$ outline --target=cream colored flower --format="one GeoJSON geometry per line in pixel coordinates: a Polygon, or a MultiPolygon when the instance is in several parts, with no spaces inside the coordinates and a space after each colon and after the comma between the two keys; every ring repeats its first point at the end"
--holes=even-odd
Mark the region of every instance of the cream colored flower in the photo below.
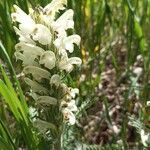
{"type": "Polygon", "coordinates": [[[50,80],[50,84],[53,85],[54,84],[57,88],[61,83],[61,79],[59,75],[58,74],[54,74],[51,78],[50,80]]]}
{"type": "Polygon", "coordinates": [[[71,111],[67,108],[66,108],[62,110],[64,111],[63,112],[64,120],[69,122],[70,125],[74,125],[76,121],[75,115],[71,112],[73,111],[71,111]]]}
{"type": "Polygon", "coordinates": [[[19,35],[20,42],[15,46],[16,51],[15,53],[16,59],[22,60],[24,68],[23,71],[25,75],[32,75],[32,81],[29,77],[24,79],[27,84],[31,87],[31,91],[35,94],[34,99],[38,100],[37,104],[43,104],[47,106],[52,105],[58,105],[64,117],[64,120],[68,122],[71,125],[75,124],[76,120],[75,115],[76,114],[72,113],[77,111],[77,107],[74,98],[80,91],[76,88],[67,87],[63,82],[61,78],[60,74],[64,75],[63,70],[69,73],[74,69],[74,65],[81,65],[82,62],[80,58],[74,57],[68,58],[67,50],[71,54],[74,50],[74,44],[79,46],[81,39],[79,35],[67,35],[67,29],[73,29],[74,27],[73,15],[74,13],[72,9],[67,10],[61,15],[57,18],[57,14],[60,10],[64,10],[67,4],[67,0],[52,0],[50,4],[49,4],[43,8],[38,6],[39,10],[38,14],[37,11],[29,8],[29,16],[17,6],[14,4],[15,12],[11,14],[13,22],[19,22],[19,28],[14,27],[15,32],[19,35]],[[54,88],[58,92],[59,98],[63,100],[57,102],[56,97],[46,96],[53,92],[54,88]],[[44,86],[43,78],[50,80],[49,85],[54,85],[49,89],[44,86]],[[52,77],[50,72],[53,72],[52,77]]]}
{"type": "Polygon", "coordinates": [[[51,43],[52,36],[50,30],[45,26],[41,24],[36,24],[36,25],[33,32],[32,31],[32,36],[33,40],[37,41],[42,44],[45,45],[47,45],[51,43]]]}
{"type": "Polygon", "coordinates": [[[68,50],[71,54],[74,50],[74,45],[75,43],[78,47],[79,46],[81,39],[79,35],[73,34],[75,35],[72,35],[67,37],[63,36],[65,37],[62,36],[57,38],[54,42],[54,44],[57,48],[58,50],[59,48],[59,51],[62,55],[64,52],[64,50],[68,50]]]}
{"type": "Polygon", "coordinates": [[[75,98],[76,95],[79,94],[79,89],[77,88],[71,88],[70,93],[69,93],[72,98],[75,98]]]}
{"type": "Polygon", "coordinates": [[[67,5],[67,0],[52,0],[51,4],[50,2],[47,6],[45,6],[43,10],[45,14],[55,16],[55,13],[59,11],[60,10],[61,10],[65,9],[64,5],[67,5]]]}
{"type": "Polygon", "coordinates": [[[41,56],[45,51],[43,51],[45,50],[40,47],[29,43],[21,42],[15,45],[16,52],[17,51],[19,51],[20,53],[20,51],[24,53],[24,54],[29,53],[31,55],[41,56]]]}
{"type": "Polygon", "coordinates": [[[18,33],[19,37],[19,41],[22,42],[23,42],[36,45],[36,43],[31,39],[29,34],[26,34],[20,31],[19,29],[14,26],[14,29],[17,35],[18,33]]]}
{"type": "Polygon", "coordinates": [[[65,70],[67,72],[71,72],[73,69],[73,65],[81,65],[82,62],[80,58],[76,57],[74,57],[68,58],[67,54],[65,51],[61,58],[59,64],[59,69],[61,70],[65,70]]]}
{"type": "Polygon", "coordinates": [[[74,45],[72,44],[77,44],[75,45],[79,46],[81,39],[79,35],[72,35],[67,37],[66,37],[63,42],[66,50],[67,50],[71,53],[72,53],[74,49],[74,45]]]}
{"type": "Polygon", "coordinates": [[[72,100],[68,102],[67,105],[67,109],[68,109],[73,112],[76,112],[78,110],[76,104],[75,105],[75,100],[72,100]]]}
{"type": "Polygon", "coordinates": [[[147,106],[150,106],[150,101],[147,101],[146,105],[147,103],[147,106]]]}
{"type": "Polygon", "coordinates": [[[19,59],[23,61],[24,66],[30,65],[34,65],[37,66],[37,64],[34,60],[40,56],[44,53],[44,50],[41,48],[32,44],[30,44],[23,42],[21,42],[15,45],[16,52],[15,53],[16,59],[19,59]]]}
{"type": "Polygon", "coordinates": [[[53,30],[59,32],[57,33],[61,34],[60,31],[69,29],[73,29],[74,27],[73,14],[74,14],[72,9],[67,10],[64,14],[63,14],[52,24],[53,30]]]}
{"type": "Polygon", "coordinates": [[[16,12],[11,14],[12,19],[14,22],[18,22],[20,23],[19,28],[21,31],[22,32],[25,34],[29,34],[33,31],[35,24],[34,20],[32,19],[30,15],[28,15],[23,11],[16,5],[14,5],[15,11],[16,12]]]}
{"type": "Polygon", "coordinates": [[[53,69],[55,66],[56,58],[54,52],[50,51],[46,51],[46,53],[45,51],[41,57],[40,58],[40,62],[39,60],[40,64],[44,64],[45,67],[49,69],[53,69]]]}
{"type": "Polygon", "coordinates": [[[133,71],[133,72],[136,76],[140,76],[142,73],[143,69],[140,67],[135,67],[133,71]]]}
{"type": "Polygon", "coordinates": [[[145,132],[142,128],[140,135],[141,135],[142,144],[146,147],[148,146],[147,143],[149,139],[150,134],[149,136],[149,134],[145,134],[145,132]]]}

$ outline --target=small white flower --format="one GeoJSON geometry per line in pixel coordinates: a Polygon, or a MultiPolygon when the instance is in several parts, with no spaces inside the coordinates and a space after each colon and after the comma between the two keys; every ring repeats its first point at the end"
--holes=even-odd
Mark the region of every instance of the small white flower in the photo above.
{"type": "Polygon", "coordinates": [[[32,121],[36,121],[36,116],[38,116],[38,110],[37,112],[36,108],[32,107],[29,107],[29,114],[32,120],[32,121]]]}
{"type": "Polygon", "coordinates": [[[73,29],[74,27],[73,14],[74,14],[72,9],[70,9],[68,10],[57,19],[52,25],[53,29],[56,31],[60,34],[59,31],[70,29],[73,29]]]}
{"type": "Polygon", "coordinates": [[[16,21],[23,24],[29,23],[30,24],[34,24],[34,22],[32,18],[30,18],[32,17],[28,15],[23,11],[16,5],[13,5],[14,9],[15,9],[15,13],[12,13],[11,16],[13,21],[16,21]]]}
{"type": "Polygon", "coordinates": [[[79,46],[81,39],[79,35],[72,35],[67,37],[66,37],[63,42],[66,50],[68,50],[71,54],[73,52],[74,48],[73,42],[75,45],[76,43],[78,47],[79,46]]]}
{"type": "Polygon", "coordinates": [[[147,106],[150,106],[150,101],[147,101],[147,106]]]}
{"type": "Polygon", "coordinates": [[[66,107],[63,111],[64,120],[69,122],[70,125],[74,125],[76,121],[75,115],[67,108],[66,107]]]}
{"type": "MultiPolygon", "coordinates": [[[[57,38],[53,43],[58,50],[59,50],[59,54],[62,54],[62,56],[65,50],[63,42],[64,37],[66,36],[66,32],[64,32],[64,35],[59,35],[61,36],[57,38]]],[[[63,34],[63,31],[62,32],[63,34]]]]}
{"type": "Polygon", "coordinates": [[[19,59],[23,61],[24,66],[29,65],[33,65],[37,66],[37,64],[34,60],[43,54],[41,53],[44,53],[44,50],[41,48],[32,44],[24,43],[25,42],[21,42],[15,45],[16,52],[15,53],[16,59],[19,59]]]}
{"type": "Polygon", "coordinates": [[[19,28],[21,31],[22,32],[28,34],[30,34],[32,32],[35,25],[35,23],[33,19],[32,20],[31,16],[28,15],[23,11],[16,5],[14,5],[15,11],[15,13],[12,13],[11,16],[13,21],[15,22],[19,22],[20,23],[19,28]]]}
{"type": "Polygon", "coordinates": [[[40,64],[44,64],[45,67],[49,69],[53,69],[55,66],[56,58],[54,52],[50,51],[46,51],[46,53],[45,51],[41,57],[40,58],[40,62],[39,60],[40,64]]]}
{"type": "Polygon", "coordinates": [[[44,13],[48,14],[46,15],[50,15],[54,16],[56,12],[59,12],[57,11],[65,9],[64,5],[67,5],[67,0],[52,0],[51,4],[50,2],[47,6],[45,6],[43,10],[44,10],[44,13]]]}
{"type": "Polygon", "coordinates": [[[68,63],[73,65],[74,64],[80,66],[82,62],[82,60],[78,57],[72,57],[68,59],[68,63]]]}
{"type": "Polygon", "coordinates": [[[46,15],[42,13],[41,12],[40,17],[43,22],[47,27],[51,28],[51,24],[52,24],[54,20],[52,19],[55,19],[51,16],[46,15]]]}
{"type": "Polygon", "coordinates": [[[74,45],[75,43],[78,47],[79,46],[81,39],[79,35],[73,34],[75,35],[73,35],[66,37],[64,36],[66,35],[58,37],[54,42],[54,44],[57,48],[58,49],[61,51],[59,52],[63,54],[64,50],[68,50],[71,54],[72,53],[74,49],[74,45]]]}
{"type": "Polygon", "coordinates": [[[67,103],[67,107],[70,111],[75,112],[78,110],[76,104],[75,105],[75,100],[72,100],[67,103]]]}
{"type": "Polygon", "coordinates": [[[61,92],[63,96],[67,93],[68,89],[67,85],[65,83],[61,83],[60,86],[61,90],[62,88],[61,92]]]}
{"type": "Polygon", "coordinates": [[[145,132],[142,128],[140,135],[141,135],[142,144],[147,147],[148,146],[147,143],[149,138],[149,134],[145,134],[145,132]]]}
{"type": "Polygon", "coordinates": [[[133,72],[135,75],[140,76],[142,73],[143,69],[141,67],[138,67],[134,68],[133,72]]]}
{"type": "Polygon", "coordinates": [[[79,89],[77,88],[71,88],[70,94],[72,98],[75,98],[76,95],[79,94],[79,89]]]}
{"type": "Polygon", "coordinates": [[[57,88],[60,84],[61,82],[61,79],[59,75],[58,74],[54,74],[51,78],[50,80],[50,84],[54,84],[57,88]]]}
{"type": "Polygon", "coordinates": [[[82,62],[80,58],[76,57],[74,57],[68,58],[67,54],[64,50],[64,54],[63,54],[59,63],[59,66],[60,70],[66,70],[66,72],[71,72],[73,70],[73,66],[74,64],[77,65],[81,65],[82,62]]]}
{"type": "Polygon", "coordinates": [[[45,45],[47,45],[51,43],[52,36],[50,30],[45,26],[41,24],[36,24],[36,25],[32,34],[33,40],[37,41],[42,44],[45,45]]]}
{"type": "Polygon", "coordinates": [[[31,39],[29,34],[26,34],[22,32],[17,28],[14,26],[14,29],[17,35],[18,34],[20,36],[19,39],[20,42],[23,42],[36,45],[36,43],[31,39]]]}

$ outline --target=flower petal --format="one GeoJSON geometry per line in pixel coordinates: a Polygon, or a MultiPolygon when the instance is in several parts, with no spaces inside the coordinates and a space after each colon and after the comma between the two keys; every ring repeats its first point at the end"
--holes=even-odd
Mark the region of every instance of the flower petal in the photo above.
{"type": "Polygon", "coordinates": [[[36,24],[36,28],[35,26],[33,33],[32,32],[32,36],[34,40],[39,42],[40,43],[44,45],[47,45],[51,43],[52,36],[50,30],[45,26],[41,24],[36,24]]]}
{"type": "Polygon", "coordinates": [[[62,112],[64,116],[64,119],[69,122],[70,125],[74,125],[76,121],[75,115],[67,108],[65,108],[65,110],[64,108],[62,112]]]}
{"type": "Polygon", "coordinates": [[[60,10],[63,10],[65,8],[64,5],[67,5],[67,0],[52,0],[51,4],[50,2],[47,6],[45,6],[43,10],[44,10],[44,14],[45,12],[48,16],[49,14],[52,15],[56,15],[54,14],[60,10]]]}
{"type": "Polygon", "coordinates": [[[41,104],[40,105],[42,104],[48,106],[52,105],[56,105],[57,103],[57,99],[53,97],[47,96],[40,96],[37,100],[37,104],[41,104]]]}
{"type": "Polygon", "coordinates": [[[81,39],[79,35],[72,35],[67,37],[66,37],[63,42],[65,46],[65,49],[69,51],[71,54],[73,52],[74,48],[74,47],[73,43],[78,45],[79,46],[81,39]]]}
{"type": "Polygon", "coordinates": [[[65,30],[69,29],[69,28],[73,29],[74,27],[73,15],[74,13],[72,9],[70,9],[68,10],[57,19],[52,25],[54,30],[58,32],[62,30],[62,29],[65,30]]]}
{"type": "Polygon", "coordinates": [[[15,9],[15,13],[12,13],[11,16],[13,21],[18,22],[22,24],[27,24],[25,25],[29,24],[27,25],[35,24],[34,20],[31,18],[32,17],[28,15],[16,5],[13,5],[14,9],[15,9]]]}
{"type": "Polygon", "coordinates": [[[17,28],[14,26],[14,29],[17,35],[18,34],[20,36],[19,39],[20,42],[23,42],[32,44],[36,45],[36,43],[31,39],[29,35],[22,32],[17,28]]]}
{"type": "Polygon", "coordinates": [[[70,111],[74,112],[78,110],[76,104],[75,105],[75,100],[72,100],[66,104],[69,105],[67,107],[70,111]]]}
{"type": "Polygon", "coordinates": [[[71,88],[70,94],[72,98],[75,98],[76,95],[79,94],[79,89],[77,88],[71,88]]]}
{"type": "Polygon", "coordinates": [[[54,85],[53,84],[57,87],[60,85],[61,81],[61,79],[59,75],[57,74],[55,74],[51,77],[50,82],[50,84],[54,85]]]}
{"type": "Polygon", "coordinates": [[[82,61],[79,57],[72,57],[68,59],[68,63],[71,64],[81,65],[82,61]]]}
{"type": "Polygon", "coordinates": [[[25,66],[32,65],[37,66],[37,63],[33,60],[35,59],[34,56],[29,55],[31,54],[26,55],[28,54],[25,55],[19,52],[15,52],[14,54],[16,58],[17,61],[19,59],[23,61],[23,66],[25,66]]]}
{"type": "Polygon", "coordinates": [[[35,45],[22,42],[21,42],[15,45],[16,52],[17,50],[19,52],[20,51],[24,53],[30,53],[30,55],[40,56],[45,52],[44,49],[40,48],[42,47],[35,46],[35,45]]]}
{"type": "Polygon", "coordinates": [[[11,14],[12,19],[14,22],[18,22],[20,23],[19,28],[21,31],[22,32],[26,34],[30,34],[32,31],[33,33],[33,31],[35,24],[34,20],[31,18],[32,17],[28,15],[23,11],[16,5],[14,5],[15,11],[16,12],[11,14]]]}
{"type": "Polygon", "coordinates": [[[53,69],[55,66],[56,59],[55,56],[54,52],[50,51],[47,51],[43,53],[43,54],[40,58],[40,64],[44,64],[45,67],[49,69],[53,69]]]}

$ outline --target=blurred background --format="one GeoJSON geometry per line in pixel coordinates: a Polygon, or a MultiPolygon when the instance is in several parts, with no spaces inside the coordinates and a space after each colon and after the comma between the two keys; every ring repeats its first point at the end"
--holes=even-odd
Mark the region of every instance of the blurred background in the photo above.
{"type": "MultiPolygon", "coordinates": [[[[106,149],[137,149],[141,150],[143,147],[140,134],[142,129],[148,133],[150,126],[150,108],[146,101],[150,101],[150,32],[150,0],[72,0],[68,0],[68,8],[74,9],[75,30],[74,32],[80,35],[82,40],[81,42],[80,49],[76,48],[74,55],[79,56],[82,60],[83,63],[81,68],[72,72],[68,80],[71,86],[80,88],[80,94],[77,100],[79,111],[77,115],[78,121],[76,127],[72,127],[70,131],[74,131],[74,138],[69,138],[70,142],[74,143],[75,139],[84,144],[85,147],[99,149],[97,148],[106,149]]],[[[14,51],[14,46],[17,42],[18,37],[16,35],[13,29],[13,25],[9,14],[13,11],[12,5],[16,4],[27,13],[29,7],[34,8],[39,5],[43,7],[51,1],[49,0],[0,0],[0,38],[1,46],[4,46],[15,68],[19,67],[15,60],[13,55],[14,51]]],[[[0,48],[0,60],[3,64],[7,63],[7,59],[0,48]]]]}

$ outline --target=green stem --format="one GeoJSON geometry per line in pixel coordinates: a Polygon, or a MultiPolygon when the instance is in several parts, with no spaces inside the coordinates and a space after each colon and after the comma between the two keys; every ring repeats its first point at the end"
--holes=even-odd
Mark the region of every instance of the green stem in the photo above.
{"type": "Polygon", "coordinates": [[[62,150],[61,139],[62,132],[60,128],[61,127],[58,128],[59,132],[58,130],[57,140],[54,145],[54,150],[62,150]]]}

